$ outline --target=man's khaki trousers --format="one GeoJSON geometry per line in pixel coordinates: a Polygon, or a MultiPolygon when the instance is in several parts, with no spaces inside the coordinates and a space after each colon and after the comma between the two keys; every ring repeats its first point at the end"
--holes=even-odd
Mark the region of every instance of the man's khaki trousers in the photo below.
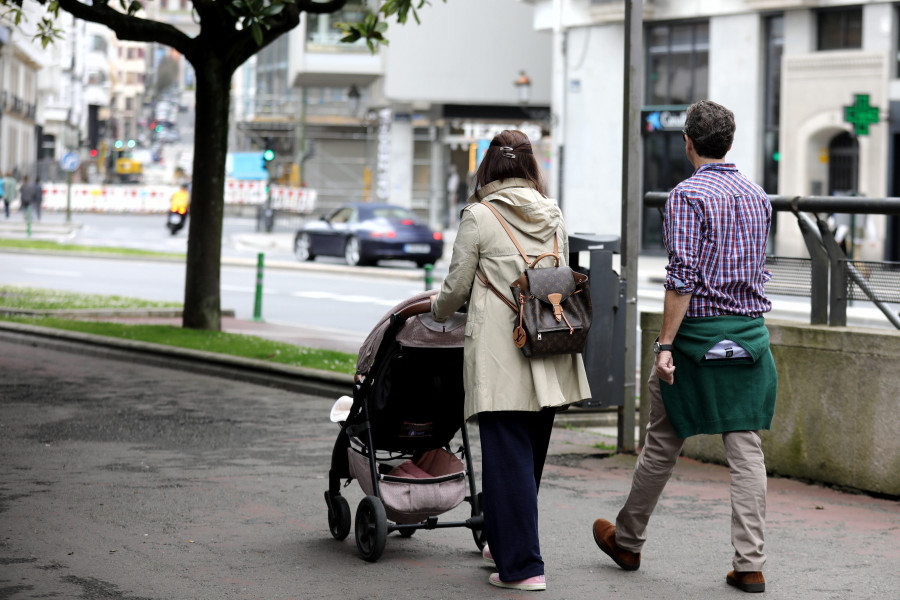
{"type": "MultiPolygon", "coordinates": [[[[668,418],[661,395],[659,379],[654,368],[649,380],[650,400],[650,414],[645,443],[636,464],[630,493],[616,520],[616,542],[623,549],[634,552],[640,552],[645,541],[647,524],[661,494],[672,473],[685,440],[677,436],[668,418]]],[[[722,434],[731,480],[730,488],[732,515],[731,532],[734,551],[733,566],[736,571],[761,571],[766,559],[764,552],[764,533],[767,481],[763,455],[758,434],[754,431],[735,431],[722,434]]]]}

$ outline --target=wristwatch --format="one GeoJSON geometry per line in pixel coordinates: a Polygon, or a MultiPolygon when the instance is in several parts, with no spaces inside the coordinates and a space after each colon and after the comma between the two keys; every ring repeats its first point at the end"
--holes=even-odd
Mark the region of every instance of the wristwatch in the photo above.
{"type": "Polygon", "coordinates": [[[660,352],[667,351],[671,352],[674,347],[672,344],[660,344],[658,340],[656,340],[653,345],[653,351],[655,355],[658,355],[660,352]]]}

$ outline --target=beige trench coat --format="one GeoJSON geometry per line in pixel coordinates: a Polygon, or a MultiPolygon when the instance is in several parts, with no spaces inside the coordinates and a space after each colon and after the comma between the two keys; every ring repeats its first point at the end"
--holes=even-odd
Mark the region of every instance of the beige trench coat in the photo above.
{"type": "MultiPolygon", "coordinates": [[[[513,343],[515,313],[476,277],[476,269],[480,270],[494,287],[514,301],[508,284],[520,276],[526,266],[524,260],[496,217],[473,196],[463,210],[453,250],[449,273],[432,305],[432,314],[437,321],[445,320],[469,300],[464,348],[465,419],[485,411],[538,411],[545,407],[558,407],[591,398],[581,354],[563,355],[527,359],[513,343]]],[[[521,246],[530,257],[553,251],[554,235],[558,241],[560,265],[566,265],[568,256],[568,240],[565,223],[555,201],[544,197],[525,179],[507,179],[493,182],[481,189],[481,197],[492,204],[508,222],[521,246]]],[[[545,258],[538,267],[553,266],[553,259],[545,258]]]]}

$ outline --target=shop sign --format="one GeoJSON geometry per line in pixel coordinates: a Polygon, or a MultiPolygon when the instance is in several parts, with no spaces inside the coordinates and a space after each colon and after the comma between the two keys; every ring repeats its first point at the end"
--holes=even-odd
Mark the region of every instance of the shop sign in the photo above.
{"type": "Polygon", "coordinates": [[[684,110],[664,110],[642,111],[642,116],[643,130],[648,133],[660,131],[682,131],[686,120],[686,109],[684,110]]]}
{"type": "Polygon", "coordinates": [[[473,141],[480,140],[490,140],[504,130],[518,130],[523,132],[533,144],[543,137],[542,130],[539,124],[524,122],[518,124],[510,123],[487,123],[465,122],[461,126],[463,133],[463,137],[473,141]]]}

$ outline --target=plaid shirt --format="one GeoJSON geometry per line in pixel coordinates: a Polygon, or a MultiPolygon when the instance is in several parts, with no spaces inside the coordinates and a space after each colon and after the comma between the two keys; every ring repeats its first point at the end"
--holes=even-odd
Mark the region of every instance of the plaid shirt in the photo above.
{"type": "Polygon", "coordinates": [[[725,315],[743,315],[757,317],[771,310],[771,303],[765,296],[764,285],[772,276],[765,268],[767,239],[771,221],[772,209],[766,193],[740,173],[733,164],[709,163],[700,166],[694,173],[671,191],[666,202],[663,235],[669,258],[665,288],[683,294],[693,294],[685,317],[703,317],[725,315]]]}

